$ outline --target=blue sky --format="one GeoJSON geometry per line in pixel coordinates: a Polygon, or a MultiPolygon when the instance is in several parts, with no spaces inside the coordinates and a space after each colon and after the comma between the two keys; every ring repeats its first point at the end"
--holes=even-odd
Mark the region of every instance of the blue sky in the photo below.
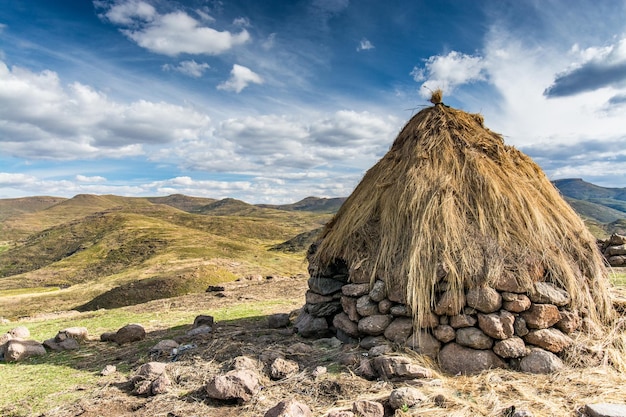
{"type": "Polygon", "coordinates": [[[484,115],[486,125],[535,159],[551,179],[579,177],[603,186],[626,187],[626,1],[530,1],[484,0],[480,1],[274,0],[115,0],[5,1],[0,9],[0,199],[36,195],[72,196],[81,193],[151,196],[179,193],[216,198],[234,197],[253,203],[290,203],[310,195],[329,197],[349,195],[366,170],[383,156],[406,121],[428,103],[429,90],[443,88],[445,104],[484,115]]]}

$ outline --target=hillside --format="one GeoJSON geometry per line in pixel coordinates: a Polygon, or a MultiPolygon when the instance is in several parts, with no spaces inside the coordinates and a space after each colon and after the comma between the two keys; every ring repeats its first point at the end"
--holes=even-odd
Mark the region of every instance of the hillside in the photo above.
{"type": "Polygon", "coordinates": [[[267,275],[292,275],[305,272],[302,253],[269,252],[269,248],[298,234],[319,227],[329,219],[327,215],[303,212],[289,212],[260,208],[242,203],[247,208],[244,216],[240,210],[233,210],[228,201],[214,208],[219,215],[189,213],[159,201],[155,204],[146,199],[105,196],[78,196],[37,212],[8,217],[2,224],[8,226],[14,240],[8,242],[0,253],[0,298],[3,304],[3,315],[9,317],[76,307],[93,308],[119,306],[120,300],[127,305],[204,290],[211,284],[228,281],[250,274],[267,275]],[[26,299],[23,294],[32,295],[26,299]]]}
{"type": "Polygon", "coordinates": [[[328,213],[336,213],[346,199],[345,197],[337,198],[328,198],[308,197],[293,204],[275,205],[257,205],[260,207],[272,208],[280,210],[294,211],[306,211],[328,213]]]}

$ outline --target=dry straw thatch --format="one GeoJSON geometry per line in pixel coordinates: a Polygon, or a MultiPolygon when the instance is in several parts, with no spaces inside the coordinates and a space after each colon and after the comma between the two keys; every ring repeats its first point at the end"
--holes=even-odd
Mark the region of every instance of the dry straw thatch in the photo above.
{"type": "Polygon", "coordinates": [[[354,273],[366,274],[372,284],[377,277],[385,281],[388,291],[401,290],[418,325],[436,303],[436,291],[444,285],[461,299],[465,288],[491,285],[502,277],[513,277],[525,288],[531,288],[534,281],[548,281],[568,291],[572,298],[571,307],[586,311],[593,322],[607,324],[613,317],[607,271],[593,237],[578,216],[564,200],[539,167],[527,156],[513,147],[505,145],[501,136],[483,127],[483,117],[444,106],[438,97],[435,105],[422,110],[411,119],[399,134],[388,153],[366,173],[363,179],[335,216],[326,226],[313,261],[322,268],[340,260],[344,260],[354,273]]]}

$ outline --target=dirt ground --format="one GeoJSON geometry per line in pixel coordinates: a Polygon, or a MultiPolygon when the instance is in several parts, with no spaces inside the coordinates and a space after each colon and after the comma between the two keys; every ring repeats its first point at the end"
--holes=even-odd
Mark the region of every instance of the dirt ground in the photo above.
{"type": "MultiPolygon", "coordinates": [[[[506,370],[495,370],[472,376],[453,376],[441,374],[435,365],[411,352],[404,352],[418,363],[433,368],[433,378],[402,381],[369,380],[357,375],[356,366],[342,364],[341,358],[351,353],[366,358],[367,351],[348,345],[342,345],[331,339],[312,340],[302,338],[288,329],[268,329],[266,317],[217,322],[212,333],[202,338],[186,341],[192,347],[175,357],[151,357],[147,352],[151,346],[175,333],[184,334],[192,326],[176,329],[148,328],[147,341],[122,347],[93,340],[87,343],[100,353],[87,358],[76,366],[98,372],[107,364],[117,365],[121,369],[135,370],[143,363],[153,360],[167,363],[167,372],[172,382],[169,392],[158,396],[144,397],[131,394],[132,386],[122,371],[101,377],[97,389],[75,388],[84,391],[83,399],[43,413],[41,417],[99,416],[174,417],[202,416],[241,417],[261,416],[281,400],[294,398],[308,405],[316,416],[325,416],[332,410],[349,410],[356,399],[369,399],[382,402],[386,416],[511,416],[511,407],[531,412],[535,416],[583,416],[584,404],[603,402],[624,403],[626,396],[626,374],[619,372],[604,361],[591,368],[572,368],[550,375],[532,375],[506,370]],[[241,403],[215,400],[208,397],[204,388],[209,378],[230,370],[235,358],[242,355],[258,360],[262,387],[249,402],[241,403]],[[393,411],[386,403],[391,390],[403,386],[412,386],[421,390],[427,399],[413,408],[393,411]],[[266,366],[278,356],[297,361],[300,372],[283,380],[270,380],[266,366]],[[325,366],[327,372],[317,375],[316,367],[325,366]]],[[[206,310],[207,303],[216,308],[234,306],[252,301],[293,300],[289,305],[281,305],[268,313],[290,313],[304,304],[304,295],[307,288],[306,277],[277,277],[255,281],[243,281],[226,284],[224,292],[215,292],[156,301],[133,307],[138,311],[149,311],[161,308],[195,310],[206,310]]]]}

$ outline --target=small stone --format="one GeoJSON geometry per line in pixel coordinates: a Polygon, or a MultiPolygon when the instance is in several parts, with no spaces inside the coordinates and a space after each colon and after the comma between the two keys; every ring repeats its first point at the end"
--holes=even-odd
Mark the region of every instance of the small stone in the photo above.
{"type": "Polygon", "coordinates": [[[518,313],[525,311],[529,309],[531,305],[531,300],[525,295],[521,294],[507,293],[502,294],[504,300],[503,305],[503,309],[511,312],[518,313]],[[513,297],[506,297],[510,300],[506,300],[504,297],[505,294],[510,294],[515,296],[513,297]]]}
{"type": "Polygon", "coordinates": [[[234,400],[249,401],[259,388],[259,377],[253,370],[233,370],[224,375],[213,377],[205,387],[208,397],[223,400],[234,400]]]}
{"type": "Polygon", "coordinates": [[[276,314],[272,314],[267,317],[267,322],[268,328],[275,329],[288,327],[290,323],[289,314],[287,313],[278,313],[276,314]]]}
{"type": "Polygon", "coordinates": [[[402,304],[400,305],[395,305],[391,307],[390,312],[393,316],[410,316],[410,314],[406,306],[407,305],[402,304]]]}
{"type": "Polygon", "coordinates": [[[401,344],[404,343],[411,334],[413,330],[413,326],[412,319],[408,318],[400,317],[393,320],[384,331],[384,336],[392,342],[401,344]]]}
{"type": "Polygon", "coordinates": [[[359,315],[365,317],[379,314],[378,303],[372,301],[369,295],[365,295],[357,299],[356,308],[359,315]]]}
{"type": "Polygon", "coordinates": [[[138,341],[145,339],[146,335],[145,329],[141,325],[137,324],[128,324],[117,331],[115,335],[114,340],[118,345],[121,345],[138,341]]]}
{"type": "Polygon", "coordinates": [[[342,296],[340,300],[343,311],[346,313],[351,321],[358,322],[361,317],[358,313],[357,308],[357,299],[352,297],[342,296]]]}
{"type": "Polygon", "coordinates": [[[433,329],[433,336],[443,343],[449,342],[455,339],[456,333],[453,327],[449,325],[439,325],[433,329]]]}
{"type": "Polygon", "coordinates": [[[359,332],[368,335],[376,336],[377,335],[383,334],[388,325],[392,322],[393,317],[389,315],[372,315],[374,316],[365,317],[360,320],[358,324],[358,328],[359,332]]]}
{"type": "Polygon", "coordinates": [[[589,417],[626,417],[626,404],[599,403],[594,404],[585,404],[585,414],[589,417]]]}
{"type": "Polygon", "coordinates": [[[389,399],[389,406],[393,409],[399,409],[405,407],[411,407],[420,403],[426,400],[427,396],[419,390],[415,388],[409,387],[402,387],[393,390],[390,394],[389,399]]]}
{"type": "Polygon", "coordinates": [[[546,329],[542,329],[530,331],[524,338],[526,342],[540,347],[554,353],[558,353],[562,351],[573,343],[572,339],[555,328],[550,328],[546,329]]]}
{"type": "Polygon", "coordinates": [[[391,310],[393,306],[393,302],[387,299],[384,299],[378,303],[378,308],[380,313],[383,314],[390,314],[391,310]]]}
{"type": "Polygon", "coordinates": [[[344,410],[333,410],[328,413],[326,417],[355,417],[354,413],[352,411],[344,410]]]}
{"type": "Polygon", "coordinates": [[[107,376],[112,374],[116,372],[117,371],[116,366],[112,365],[106,365],[102,370],[100,373],[101,376],[107,376]]]}
{"type": "Polygon", "coordinates": [[[164,354],[168,355],[172,354],[173,349],[177,348],[179,345],[179,343],[173,340],[167,339],[165,340],[161,340],[148,351],[152,354],[164,354]]]}
{"type": "Polygon", "coordinates": [[[338,329],[343,331],[347,336],[354,338],[358,338],[360,334],[357,323],[351,320],[347,314],[342,312],[336,315],[333,319],[333,326],[338,329]]]}
{"type": "Polygon", "coordinates": [[[306,313],[302,313],[297,319],[294,327],[298,333],[303,337],[313,337],[315,336],[322,337],[328,333],[328,324],[325,318],[314,317],[306,313]]]}
{"type": "Polygon", "coordinates": [[[102,342],[106,342],[110,341],[111,342],[115,342],[116,332],[105,332],[100,335],[100,339],[102,342]]]}
{"type": "Polygon", "coordinates": [[[534,303],[551,304],[558,306],[564,306],[570,303],[571,299],[568,293],[563,289],[557,287],[553,284],[548,282],[536,282],[532,290],[529,295],[531,300],[534,303]]]}
{"type": "Polygon", "coordinates": [[[500,276],[493,285],[495,289],[505,292],[518,293],[524,293],[528,290],[517,280],[517,278],[514,274],[510,273],[505,275],[500,276]]]}
{"type": "Polygon", "coordinates": [[[582,320],[577,312],[572,311],[560,310],[561,320],[554,325],[560,330],[567,334],[571,334],[579,328],[581,328],[582,320]]]}
{"type": "Polygon", "coordinates": [[[420,331],[412,334],[407,341],[407,346],[418,353],[434,358],[436,357],[441,347],[441,343],[434,337],[429,333],[424,331],[420,331]]]}
{"type": "Polygon", "coordinates": [[[478,323],[481,330],[490,337],[497,339],[506,339],[514,335],[514,330],[513,323],[514,325],[515,317],[511,313],[505,310],[501,310],[499,314],[495,313],[487,314],[478,314],[478,323]]]}
{"type": "Polygon", "coordinates": [[[517,358],[525,356],[527,353],[527,349],[524,342],[521,338],[517,337],[512,337],[505,340],[501,340],[495,343],[493,350],[497,355],[503,358],[517,358]]]}
{"type": "Polygon", "coordinates": [[[522,337],[528,334],[529,331],[527,327],[526,322],[522,317],[519,316],[515,318],[514,325],[514,334],[517,336],[522,337]]]}
{"type": "Polygon", "coordinates": [[[186,333],[186,336],[190,338],[205,336],[211,334],[213,330],[210,326],[206,325],[203,325],[193,328],[186,333]]]}
{"type": "Polygon", "coordinates": [[[439,363],[443,370],[448,373],[453,375],[460,374],[471,374],[478,373],[491,368],[507,368],[506,363],[490,350],[477,350],[465,347],[455,343],[449,343],[442,348],[438,355],[439,363]]]}
{"type": "Polygon", "coordinates": [[[358,400],[353,403],[353,407],[352,409],[353,413],[361,417],[384,417],[384,408],[382,404],[377,402],[366,400],[358,400]]]}
{"type": "Polygon", "coordinates": [[[513,417],[534,417],[533,413],[527,410],[523,410],[523,409],[521,410],[515,410],[515,412],[510,416],[513,417]]]}
{"type": "Polygon", "coordinates": [[[378,375],[374,369],[371,360],[366,358],[360,358],[359,362],[359,366],[355,369],[356,374],[360,376],[369,380],[372,380],[378,377],[378,375]]]}
{"type": "Polygon", "coordinates": [[[467,305],[483,313],[491,313],[500,309],[502,305],[502,297],[496,290],[490,287],[478,287],[467,291],[466,299],[467,305]]]}
{"type": "Polygon", "coordinates": [[[429,369],[416,364],[413,364],[410,358],[403,356],[392,356],[382,355],[372,359],[372,365],[376,372],[384,379],[412,379],[416,378],[420,379],[432,377],[432,371],[429,369]]]}
{"type": "Polygon", "coordinates": [[[144,379],[153,380],[165,372],[166,368],[166,364],[161,362],[148,362],[148,363],[141,365],[137,370],[135,374],[135,378],[139,377],[140,379],[144,379]]]}
{"type": "Polygon", "coordinates": [[[388,341],[385,337],[381,336],[367,336],[363,338],[362,338],[360,342],[359,341],[359,346],[364,349],[368,350],[375,346],[383,345],[387,345],[388,341]]]}
{"type": "Polygon", "coordinates": [[[247,356],[239,356],[234,359],[233,365],[233,369],[241,370],[242,369],[246,369],[250,370],[255,371],[259,370],[260,366],[258,361],[247,356]]]}
{"type": "Polygon", "coordinates": [[[305,404],[293,399],[285,400],[280,402],[270,409],[264,414],[264,417],[310,417],[312,413],[309,407],[305,404]]]}
{"type": "Polygon", "coordinates": [[[59,331],[56,337],[58,343],[68,338],[74,339],[80,342],[86,340],[88,337],[88,329],[85,327],[71,327],[59,331]]]}
{"type": "Polygon", "coordinates": [[[8,332],[13,338],[17,338],[26,339],[30,337],[30,332],[28,328],[24,326],[18,326],[8,331],[8,332]]]}
{"type": "Polygon", "coordinates": [[[368,283],[363,283],[359,284],[347,284],[342,287],[342,294],[346,296],[353,297],[359,297],[368,294],[370,290],[368,283]]]}
{"type": "Polygon", "coordinates": [[[563,362],[557,356],[550,352],[537,348],[533,348],[530,353],[521,360],[520,365],[521,371],[536,374],[547,374],[559,371],[563,368],[563,362]]]}
{"type": "Polygon", "coordinates": [[[201,326],[205,326],[214,327],[214,317],[209,315],[199,315],[195,317],[192,328],[196,328],[201,326]]]}
{"type": "Polygon", "coordinates": [[[493,340],[482,331],[480,329],[473,327],[468,327],[456,330],[456,341],[459,345],[468,347],[474,349],[490,349],[493,345],[493,340]]]}
{"type": "Polygon", "coordinates": [[[296,375],[299,371],[299,366],[297,362],[290,360],[280,358],[276,358],[273,362],[270,369],[270,375],[272,379],[277,380],[284,379],[291,376],[296,375]]]}
{"type": "Polygon", "coordinates": [[[312,375],[315,379],[316,378],[327,373],[328,372],[327,367],[323,366],[318,366],[312,371],[312,375]]]}
{"type": "Polygon", "coordinates": [[[150,391],[152,395],[157,395],[164,394],[168,392],[172,383],[168,376],[164,373],[151,382],[150,391]]]}
{"type": "Polygon", "coordinates": [[[472,327],[477,323],[477,319],[471,315],[465,314],[461,314],[450,317],[450,326],[456,329],[466,327],[472,327]]]}
{"type": "Polygon", "coordinates": [[[521,316],[526,322],[527,327],[530,329],[542,329],[550,327],[557,323],[561,318],[560,312],[556,306],[551,304],[535,304],[533,303],[528,311],[521,314],[521,316]]]}
{"type": "Polygon", "coordinates": [[[371,348],[368,352],[368,357],[372,358],[385,355],[391,353],[393,350],[391,346],[387,345],[379,345],[371,348]]]}
{"type": "Polygon", "coordinates": [[[308,290],[305,295],[305,299],[307,304],[314,304],[327,303],[333,301],[334,299],[333,295],[321,295],[314,292],[310,290],[308,290]]]}
{"type": "Polygon", "coordinates": [[[375,302],[379,302],[386,298],[386,291],[385,284],[382,280],[377,280],[370,291],[369,294],[370,299],[375,302]]]}

